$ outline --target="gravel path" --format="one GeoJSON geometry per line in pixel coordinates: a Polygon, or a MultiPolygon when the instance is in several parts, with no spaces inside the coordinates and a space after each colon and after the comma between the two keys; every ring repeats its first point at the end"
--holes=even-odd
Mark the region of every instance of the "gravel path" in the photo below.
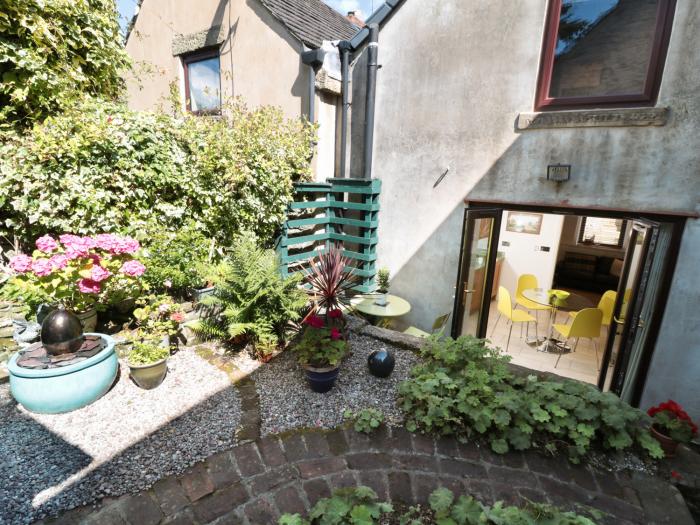
{"type": "Polygon", "coordinates": [[[410,370],[419,360],[411,351],[398,348],[372,338],[352,334],[350,341],[352,352],[341,365],[339,376],[332,390],[324,394],[317,394],[310,390],[301,367],[292,351],[285,352],[253,374],[260,400],[261,434],[277,433],[297,427],[319,427],[330,428],[343,423],[343,412],[347,409],[354,411],[372,407],[384,413],[386,423],[401,424],[403,417],[396,404],[397,384],[408,378],[410,370]],[[372,351],[382,348],[389,349],[394,355],[397,362],[390,378],[382,379],[372,376],[367,369],[367,358],[372,351]]]}
{"type": "Polygon", "coordinates": [[[226,375],[186,348],[170,358],[168,375],[162,385],[150,392],[136,387],[128,377],[128,367],[122,366],[119,380],[112,390],[92,405],[67,414],[51,415],[31,414],[16,404],[10,394],[8,383],[0,386],[0,524],[24,524],[108,496],[139,492],[165,476],[180,473],[196,462],[233,445],[241,414],[239,395],[226,375]]]}

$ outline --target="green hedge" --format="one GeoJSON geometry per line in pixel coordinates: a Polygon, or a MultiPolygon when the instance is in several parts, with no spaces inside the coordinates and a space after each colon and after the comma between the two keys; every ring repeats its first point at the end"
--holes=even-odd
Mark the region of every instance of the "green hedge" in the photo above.
{"type": "Polygon", "coordinates": [[[87,99],[61,115],[53,116],[24,133],[0,135],[0,235],[11,241],[16,236],[25,247],[45,233],[91,234],[97,232],[118,232],[138,235],[146,225],[155,223],[171,231],[191,222],[207,237],[215,237],[220,245],[227,245],[239,231],[251,231],[269,245],[284,218],[287,205],[292,199],[294,181],[309,179],[315,128],[297,119],[286,120],[279,108],[263,107],[250,111],[238,101],[227,109],[227,118],[173,117],[156,113],[131,111],[118,104],[87,99]]]}

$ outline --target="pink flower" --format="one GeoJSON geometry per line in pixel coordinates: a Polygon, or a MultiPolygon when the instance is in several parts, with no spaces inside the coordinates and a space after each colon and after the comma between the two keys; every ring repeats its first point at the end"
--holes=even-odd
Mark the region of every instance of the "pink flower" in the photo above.
{"type": "Polygon", "coordinates": [[[91,280],[98,282],[98,283],[104,281],[112,275],[110,271],[98,265],[93,265],[91,273],[91,280]]]}
{"type": "Polygon", "coordinates": [[[163,283],[164,287],[169,289],[170,288],[172,287],[172,281],[170,280],[165,280],[163,283]]]}
{"type": "Polygon", "coordinates": [[[9,265],[12,270],[18,273],[25,273],[32,269],[32,258],[24,254],[19,254],[12,257],[9,261],[9,265]]]}
{"type": "Polygon", "coordinates": [[[96,246],[103,250],[111,252],[113,251],[117,243],[117,236],[110,234],[98,234],[95,238],[96,246]]]}
{"type": "Polygon", "coordinates": [[[118,238],[116,244],[113,249],[113,254],[133,254],[139,250],[140,246],[139,242],[131,237],[126,236],[124,237],[118,238]]]}
{"type": "Polygon", "coordinates": [[[305,322],[308,325],[313,328],[317,328],[318,329],[323,328],[324,324],[324,323],[323,319],[318,316],[314,315],[312,315],[306,319],[305,322]]]}
{"type": "Polygon", "coordinates": [[[49,259],[40,258],[32,262],[32,270],[37,276],[42,277],[49,275],[55,270],[52,264],[49,259]]]}
{"type": "Polygon", "coordinates": [[[184,314],[181,312],[173,312],[170,316],[171,320],[176,322],[181,323],[184,321],[184,314]]]}
{"type": "Polygon", "coordinates": [[[170,309],[170,305],[166,303],[163,303],[159,305],[158,308],[159,313],[163,314],[168,312],[170,309]]]}
{"type": "Polygon", "coordinates": [[[100,256],[99,255],[95,253],[91,253],[88,257],[92,260],[94,264],[100,264],[101,260],[102,260],[100,256]]]}
{"type": "Polygon", "coordinates": [[[140,276],[144,273],[146,269],[144,265],[140,262],[136,260],[126,261],[120,268],[120,272],[125,274],[129,276],[136,277],[140,276]]]}
{"type": "Polygon", "coordinates": [[[65,268],[68,262],[68,258],[63,254],[54,254],[49,260],[50,263],[55,270],[59,270],[65,268]]]}
{"type": "Polygon", "coordinates": [[[341,339],[342,335],[340,331],[336,328],[332,328],[331,331],[331,339],[335,341],[341,339]]]}
{"type": "Polygon", "coordinates": [[[81,293],[99,294],[101,290],[100,287],[100,283],[91,279],[82,279],[78,281],[78,287],[81,293]]]}
{"type": "Polygon", "coordinates": [[[44,235],[36,240],[35,242],[37,249],[45,253],[49,253],[55,251],[59,246],[55,239],[48,235],[44,235]]]}

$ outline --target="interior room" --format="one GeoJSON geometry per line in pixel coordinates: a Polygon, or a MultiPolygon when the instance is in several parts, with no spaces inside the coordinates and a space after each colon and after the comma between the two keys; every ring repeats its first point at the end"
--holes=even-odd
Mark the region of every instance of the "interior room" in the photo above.
{"type": "MultiPolygon", "coordinates": [[[[513,363],[595,384],[598,380],[600,367],[609,330],[617,328],[612,313],[631,229],[623,219],[539,213],[505,210],[502,218],[487,334],[492,342],[510,355],[513,363]],[[550,290],[560,290],[561,297],[553,296],[550,290]]],[[[613,358],[608,366],[615,366],[613,358]]]]}

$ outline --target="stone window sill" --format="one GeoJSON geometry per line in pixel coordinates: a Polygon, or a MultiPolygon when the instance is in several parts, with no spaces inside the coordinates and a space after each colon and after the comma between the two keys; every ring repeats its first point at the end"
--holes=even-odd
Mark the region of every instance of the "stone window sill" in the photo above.
{"type": "Polygon", "coordinates": [[[596,109],[584,110],[570,110],[520,113],[516,119],[515,132],[544,129],[566,128],[601,127],[638,127],[663,126],[668,122],[669,108],[649,107],[640,107],[638,108],[596,109]]]}

